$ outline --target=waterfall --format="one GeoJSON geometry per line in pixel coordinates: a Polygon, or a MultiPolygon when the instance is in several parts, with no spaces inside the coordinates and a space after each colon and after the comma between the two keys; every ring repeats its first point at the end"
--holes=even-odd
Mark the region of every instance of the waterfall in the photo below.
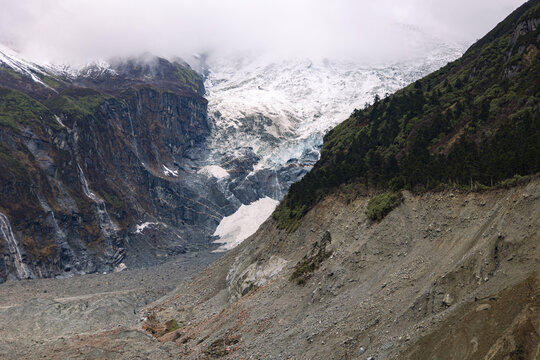
{"type": "Polygon", "coordinates": [[[56,234],[56,238],[65,241],[66,237],[65,233],[61,230],[56,220],[54,212],[52,210],[48,204],[43,198],[40,194],[35,194],[38,199],[43,210],[48,214],[50,214],[52,223],[56,234]]]}
{"type": "Polygon", "coordinates": [[[274,200],[280,200],[280,199],[282,196],[282,190],[281,185],[278,178],[278,174],[276,169],[274,169],[275,182],[274,187],[274,200]]]}
{"type": "Polygon", "coordinates": [[[117,225],[112,221],[107,211],[105,202],[100,198],[89,188],[87,180],[78,162],[77,164],[79,172],[79,176],[84,194],[94,202],[96,206],[96,212],[98,216],[99,224],[103,234],[107,237],[111,235],[111,233],[117,232],[119,230],[117,225]]]}
{"type": "Polygon", "coordinates": [[[131,133],[132,137],[135,137],[135,134],[134,129],[130,112],[129,104],[126,101],[125,103],[127,108],[129,121],[130,121],[131,133]]]}
{"type": "Polygon", "coordinates": [[[14,261],[18,278],[21,279],[27,279],[32,276],[31,272],[28,267],[23,261],[19,244],[14,235],[9,221],[6,215],[0,212],[0,234],[4,239],[8,246],[9,251],[14,261]]]}
{"type": "Polygon", "coordinates": [[[140,160],[138,145],[136,137],[132,120],[131,113],[129,105],[125,100],[124,102],[127,109],[129,122],[130,122],[131,134],[132,140],[132,144],[134,148],[136,156],[140,160]]]}

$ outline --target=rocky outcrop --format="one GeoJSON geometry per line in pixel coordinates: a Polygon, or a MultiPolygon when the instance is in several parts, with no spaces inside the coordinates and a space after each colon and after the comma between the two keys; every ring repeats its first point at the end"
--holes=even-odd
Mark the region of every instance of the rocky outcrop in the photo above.
{"type": "Polygon", "coordinates": [[[529,18],[517,24],[509,39],[509,48],[507,52],[506,51],[504,77],[511,78],[524,68],[529,67],[535,60],[540,44],[540,34],[536,31],[540,25],[540,18],[536,17],[537,18],[529,18]]]}
{"type": "Polygon", "coordinates": [[[262,286],[282,271],[287,264],[287,261],[278,256],[271,256],[269,260],[263,262],[259,261],[252,263],[245,268],[241,267],[238,263],[230,269],[227,276],[228,290],[231,300],[235,300],[240,298],[249,292],[262,286]]]}

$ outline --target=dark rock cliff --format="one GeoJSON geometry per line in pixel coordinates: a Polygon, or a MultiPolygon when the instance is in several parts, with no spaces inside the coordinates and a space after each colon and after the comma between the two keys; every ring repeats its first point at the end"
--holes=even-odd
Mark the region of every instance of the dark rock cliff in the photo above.
{"type": "Polygon", "coordinates": [[[228,202],[208,179],[196,173],[193,162],[200,154],[210,130],[207,120],[202,78],[181,61],[172,62],[146,55],[139,59],[117,60],[108,71],[90,67],[77,76],[62,76],[50,74],[50,87],[37,85],[30,77],[15,73],[1,64],[0,103],[0,248],[4,256],[0,260],[0,280],[33,277],[43,277],[112,270],[125,265],[129,267],[153,264],[170,255],[208,246],[208,237],[224,215],[232,211],[228,202]]]}

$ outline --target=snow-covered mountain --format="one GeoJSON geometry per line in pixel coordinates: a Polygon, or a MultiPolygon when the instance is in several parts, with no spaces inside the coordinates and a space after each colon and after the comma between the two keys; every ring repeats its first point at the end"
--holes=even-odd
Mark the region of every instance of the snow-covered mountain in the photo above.
{"type": "Polygon", "coordinates": [[[0,63],[10,68],[14,71],[24,75],[29,76],[33,80],[37,82],[46,86],[43,82],[37,75],[41,75],[46,76],[46,70],[42,67],[37,65],[32,62],[27,60],[19,54],[10,48],[0,43],[0,63]]]}
{"type": "MultiPolygon", "coordinates": [[[[18,198],[25,197],[29,205],[41,204],[35,211],[49,214],[39,232],[25,224],[30,216],[13,217],[15,210],[9,208],[13,202],[6,196],[2,206],[15,234],[26,226],[29,238],[49,233],[48,227],[55,230],[54,242],[61,248],[42,264],[52,260],[61,265],[39,276],[50,276],[74,269],[81,273],[117,266],[127,252],[126,264],[131,267],[154,263],[163,257],[182,251],[206,248],[212,239],[221,244],[218,250],[228,250],[252,234],[271,213],[293,183],[305,175],[318,159],[324,133],[348,117],[352,111],[379,96],[391,93],[458,57],[464,48],[428,40],[421,57],[375,65],[351,60],[297,58],[276,60],[254,55],[202,56],[196,61],[204,80],[180,59],[167,60],[150,55],[78,65],[36,64],[6,47],[0,47],[0,86],[23,93],[41,104],[36,104],[43,112],[40,122],[5,123],[16,131],[5,131],[6,143],[20,143],[20,148],[34,159],[49,159],[31,164],[33,168],[43,170],[51,183],[69,187],[79,203],[64,191],[42,189],[39,197],[33,193],[29,184],[7,195],[18,198]],[[103,259],[96,257],[83,246],[101,233],[105,234],[107,250],[103,259]],[[81,232],[77,221],[63,213],[80,213],[88,226],[81,232]],[[47,146],[37,145],[31,136],[20,137],[21,130],[32,131],[47,146]],[[69,242],[82,233],[81,245],[69,242]],[[61,211],[52,212],[54,202],[62,204],[61,211]],[[30,123],[35,129],[25,128],[30,123]]],[[[27,262],[35,272],[42,268],[32,254],[27,262]]],[[[19,100],[20,95],[8,91],[9,96],[19,100]]],[[[12,152],[18,156],[26,156],[13,147],[12,152]]]]}
{"type": "MultiPolygon", "coordinates": [[[[263,198],[281,200],[291,184],[300,179],[318,159],[324,133],[348,117],[355,108],[359,108],[372,101],[375,95],[383,97],[409,84],[460,56],[464,49],[457,45],[449,45],[439,42],[430,42],[428,51],[421,57],[375,66],[356,61],[295,59],[268,61],[261,57],[252,56],[210,57],[205,62],[207,75],[205,83],[209,120],[213,127],[207,145],[210,154],[206,160],[214,170],[226,169],[230,172],[236,172],[234,176],[226,177],[215,175],[226,189],[246,205],[263,198]],[[231,162],[242,165],[235,169],[230,166],[231,162]]],[[[260,209],[269,215],[274,208],[265,207],[260,209]]],[[[230,244],[237,244],[237,240],[231,240],[230,244]]],[[[259,214],[252,217],[265,218],[259,214]]],[[[246,226],[253,222],[246,220],[246,226]]]]}

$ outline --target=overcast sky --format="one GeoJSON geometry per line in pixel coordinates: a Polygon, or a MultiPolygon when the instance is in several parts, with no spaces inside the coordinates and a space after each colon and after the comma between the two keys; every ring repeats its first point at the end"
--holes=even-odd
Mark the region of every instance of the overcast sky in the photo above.
{"type": "Polygon", "coordinates": [[[115,56],[133,55],[146,51],[164,56],[183,55],[199,52],[264,51],[281,55],[334,57],[373,57],[374,53],[383,58],[392,58],[409,53],[411,28],[417,29],[421,32],[444,40],[469,44],[482,36],[524,1],[520,0],[258,0],[2,0],[0,16],[0,42],[6,43],[36,60],[62,62],[86,61],[115,56]]]}

